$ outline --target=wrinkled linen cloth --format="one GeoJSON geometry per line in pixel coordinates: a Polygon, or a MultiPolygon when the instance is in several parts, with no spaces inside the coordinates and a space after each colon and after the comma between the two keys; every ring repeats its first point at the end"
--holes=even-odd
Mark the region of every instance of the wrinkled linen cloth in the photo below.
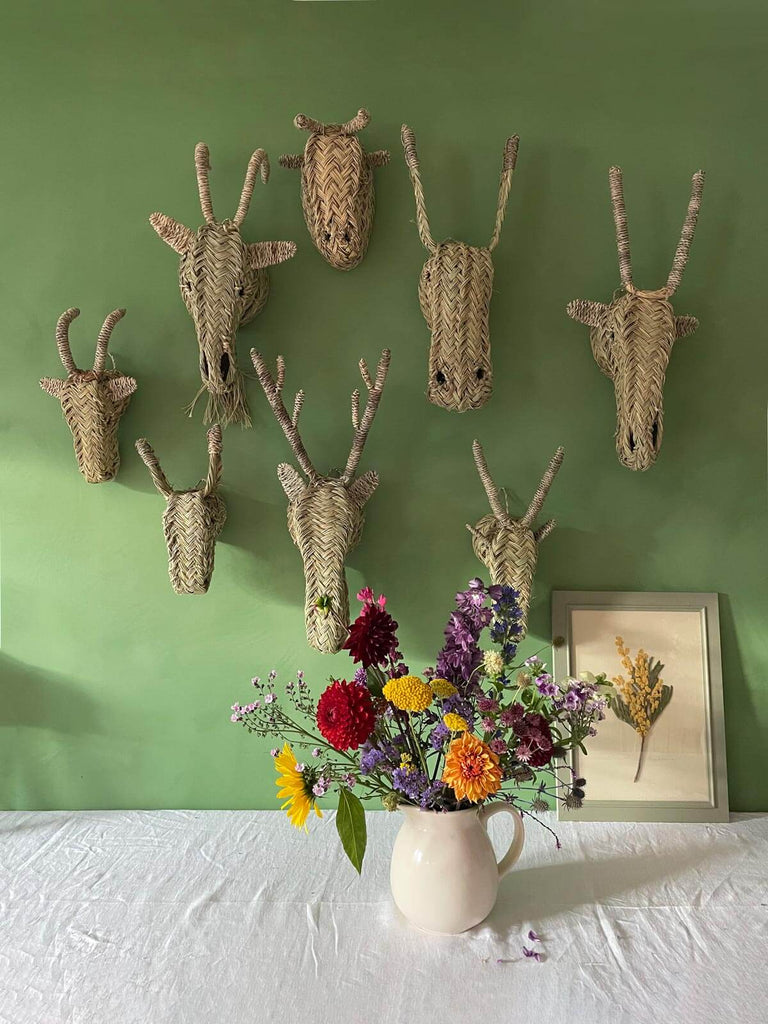
{"type": "MultiPolygon", "coordinates": [[[[332,1024],[523,1024],[656,1024],[764,1024],[768,1019],[768,815],[735,815],[730,823],[693,825],[548,822],[561,836],[561,851],[547,831],[530,821],[522,859],[501,884],[498,904],[486,922],[460,937],[431,936],[408,927],[391,902],[388,886],[389,858],[400,815],[368,813],[369,843],[361,879],[348,863],[337,839],[332,812],[312,824],[309,836],[294,830],[280,812],[156,811],[0,813],[0,1020],[5,1024],[332,1024]],[[523,945],[542,953],[542,962],[523,956],[523,945]],[[531,928],[542,937],[537,943],[526,938],[531,928]]],[[[511,838],[511,820],[502,814],[489,824],[499,854],[511,838]]]]}

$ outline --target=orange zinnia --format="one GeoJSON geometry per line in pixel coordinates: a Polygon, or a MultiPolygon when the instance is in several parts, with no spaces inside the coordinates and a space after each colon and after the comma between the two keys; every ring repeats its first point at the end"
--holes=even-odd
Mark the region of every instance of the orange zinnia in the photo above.
{"type": "Polygon", "coordinates": [[[458,800],[467,799],[472,803],[476,803],[497,792],[501,788],[502,776],[498,758],[488,746],[470,732],[466,732],[452,741],[447,752],[442,781],[451,786],[458,800]]]}

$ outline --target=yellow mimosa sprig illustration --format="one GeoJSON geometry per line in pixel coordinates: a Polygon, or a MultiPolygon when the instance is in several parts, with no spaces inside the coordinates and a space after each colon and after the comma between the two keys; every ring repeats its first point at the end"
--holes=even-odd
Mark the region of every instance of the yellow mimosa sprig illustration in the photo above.
{"type": "Polygon", "coordinates": [[[654,663],[653,658],[640,648],[633,662],[622,637],[617,635],[615,642],[622,666],[627,674],[613,677],[617,692],[610,704],[619,719],[632,727],[641,737],[637,768],[633,781],[637,782],[641,773],[646,741],[652,727],[672,698],[673,687],[664,683],[660,675],[664,665],[658,660],[654,663]]]}

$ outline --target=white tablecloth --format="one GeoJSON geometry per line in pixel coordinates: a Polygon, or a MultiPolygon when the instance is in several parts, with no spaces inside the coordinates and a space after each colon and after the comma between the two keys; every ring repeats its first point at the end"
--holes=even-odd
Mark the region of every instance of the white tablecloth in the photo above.
{"type": "MultiPolygon", "coordinates": [[[[410,929],[393,909],[388,892],[388,860],[399,815],[368,814],[369,844],[362,880],[348,865],[337,842],[332,813],[313,825],[310,837],[295,831],[278,812],[130,812],[0,813],[0,1022],[11,1024],[262,1024],[454,1024],[458,1022],[549,1024],[652,1024],[764,1024],[768,1019],[768,815],[738,815],[727,825],[554,824],[563,846],[558,852],[548,834],[531,823],[520,864],[502,883],[498,905],[487,922],[461,937],[435,937],[410,929]],[[543,963],[522,956],[530,927],[542,936],[543,963]]],[[[499,847],[509,837],[505,815],[489,825],[499,847]]]]}

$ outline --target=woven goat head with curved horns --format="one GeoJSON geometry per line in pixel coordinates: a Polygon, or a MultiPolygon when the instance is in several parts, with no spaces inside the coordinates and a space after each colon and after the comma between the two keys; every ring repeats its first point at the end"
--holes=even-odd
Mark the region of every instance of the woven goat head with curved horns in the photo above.
{"type": "Polygon", "coordinates": [[[109,314],[99,332],[94,363],[90,371],[77,368],[71,353],[68,332],[70,323],[80,314],[80,310],[73,307],[62,314],[57,323],[56,340],[61,361],[67,372],[67,379],[41,378],[40,385],[45,391],[60,401],[65,419],[71,431],[79,470],[88,483],[98,483],[111,480],[116,476],[120,463],[118,440],[119,421],[137,387],[136,380],[113,369],[105,369],[107,350],[114,325],[125,315],[125,309],[118,309],[109,314]]]}
{"type": "Polygon", "coordinates": [[[208,432],[209,469],[205,479],[197,488],[181,491],[173,491],[147,439],[136,440],[136,449],[149,470],[156,488],[166,500],[163,524],[169,559],[169,575],[174,591],[178,594],[205,594],[209,587],[214,567],[215,542],[226,520],[226,507],[217,492],[221,475],[222,432],[219,425],[214,425],[208,432]]]}
{"type": "Polygon", "coordinates": [[[370,470],[358,478],[355,474],[384,389],[391,353],[384,349],[373,378],[364,360],[359,360],[360,371],[368,393],[365,409],[361,417],[358,390],[352,393],[353,441],[346,465],[340,475],[322,476],[311,462],[299,434],[298,425],[304,398],[303,390],[296,394],[292,416],[287,412],[282,398],[285,370],[283,358],[278,356],[276,379],[272,376],[260,354],[252,349],[251,356],[264,392],[306,478],[290,464],[278,465],[278,476],[289,502],[287,515],[289,532],[302,557],[306,584],[305,613],[307,640],[311,646],[324,653],[337,653],[348,635],[349,603],[345,572],[345,557],[360,541],[366,504],[378,485],[378,474],[370,470]]]}
{"type": "Polygon", "coordinates": [[[616,449],[620,462],[631,470],[646,470],[654,463],[661,446],[663,431],[663,390],[666,370],[674,342],[694,332],[699,324],[694,316],[675,316],[669,300],[678,287],[686,264],[698,217],[704,182],[704,172],[693,174],[691,195],[680,238],[666,285],[654,291],[637,290],[633,282],[621,168],[612,167],[609,172],[610,188],[616,232],[622,287],[609,304],[584,300],[572,301],[567,308],[568,315],[589,327],[593,355],[601,371],[613,381],[617,408],[616,449]]]}
{"type": "Polygon", "coordinates": [[[552,483],[562,463],[564,450],[561,446],[556,450],[524,515],[517,519],[511,517],[501,494],[490,474],[480,442],[476,439],[473,443],[474,460],[491,507],[491,514],[484,516],[474,526],[466,525],[472,536],[473,549],[476,555],[487,567],[493,584],[511,586],[518,592],[522,616],[521,622],[523,633],[527,630],[527,619],[540,542],[549,535],[556,525],[555,520],[549,520],[536,530],[532,524],[541,510],[552,483]]]}
{"type": "Polygon", "coordinates": [[[353,119],[343,124],[325,124],[299,113],[293,121],[297,128],[311,133],[302,154],[281,156],[279,161],[282,167],[301,168],[301,190],[303,213],[308,230],[318,251],[333,268],[349,271],[362,261],[368,247],[374,215],[374,187],[372,169],[387,164],[391,155],[385,149],[366,154],[356,134],[368,125],[371,117],[367,110],[361,108],[353,119]]]}
{"type": "MultiPolygon", "coordinates": [[[[269,162],[264,149],[257,149],[250,158],[237,210],[232,218],[219,221],[214,218],[208,176],[210,167],[208,146],[199,142],[194,152],[199,196],[205,223],[195,232],[162,213],[153,213],[149,219],[156,232],[180,256],[179,279],[181,294],[195,325],[199,347],[202,386],[197,396],[207,389],[209,397],[204,422],[235,423],[250,426],[250,420],[242,377],[237,365],[236,333],[239,326],[250,321],[264,308],[270,291],[267,267],[287,260],[295,254],[296,245],[289,241],[244,243],[239,230],[247,214],[258,172],[265,184],[269,176],[269,162]]],[[[196,399],[188,409],[191,415],[196,399]]]]}
{"type": "Polygon", "coordinates": [[[400,134],[415,195],[417,224],[421,241],[430,254],[422,269],[419,285],[419,299],[423,315],[431,332],[427,395],[429,401],[443,408],[459,412],[482,407],[491,396],[493,385],[489,325],[489,312],[494,272],[491,253],[498,244],[506,210],[513,171],[516,163],[519,139],[516,135],[507,139],[504,150],[494,230],[488,247],[475,247],[451,239],[438,243],[433,240],[428,221],[414,134],[411,128],[404,124],[400,134]]]}

